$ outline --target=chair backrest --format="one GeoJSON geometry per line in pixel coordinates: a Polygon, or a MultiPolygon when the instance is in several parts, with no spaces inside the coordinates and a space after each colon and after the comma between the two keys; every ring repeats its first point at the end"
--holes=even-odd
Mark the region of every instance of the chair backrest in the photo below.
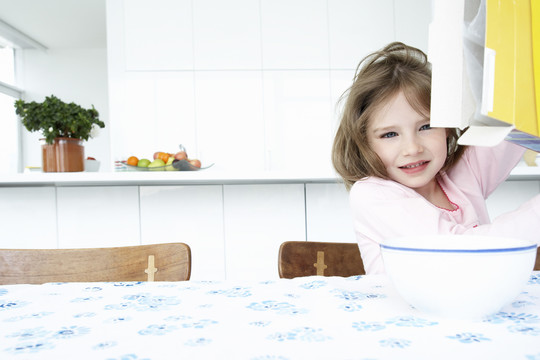
{"type": "Polygon", "coordinates": [[[189,280],[191,269],[191,254],[190,247],[183,243],[166,243],[160,244],[103,248],[71,249],[0,249],[0,285],[25,283],[30,284],[39,284],[49,282],[145,281],[178,281],[189,280]]]}
{"type": "Polygon", "coordinates": [[[281,244],[278,257],[278,269],[280,278],[291,278],[303,276],[321,275],[324,276],[343,276],[343,277],[366,274],[365,272],[357,243],[312,242],[308,241],[289,241],[281,244]]]}
{"type": "Polygon", "coordinates": [[[537,249],[537,254],[535,263],[534,268],[535,271],[540,271],[540,245],[537,249]]]}

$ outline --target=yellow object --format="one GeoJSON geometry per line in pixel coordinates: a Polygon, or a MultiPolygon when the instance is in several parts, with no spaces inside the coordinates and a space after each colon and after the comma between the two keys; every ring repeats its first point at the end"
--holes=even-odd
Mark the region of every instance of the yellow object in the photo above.
{"type": "Polygon", "coordinates": [[[486,7],[486,29],[484,75],[484,89],[482,107],[482,113],[490,117],[515,126],[514,130],[507,139],[536,151],[540,151],[540,0],[521,0],[509,1],[487,0],[486,7]]]}

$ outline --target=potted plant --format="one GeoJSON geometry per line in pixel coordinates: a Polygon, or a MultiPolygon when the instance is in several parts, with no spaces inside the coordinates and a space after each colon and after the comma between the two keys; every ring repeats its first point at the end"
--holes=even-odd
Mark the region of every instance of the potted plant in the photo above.
{"type": "Polygon", "coordinates": [[[22,123],[27,130],[31,132],[40,131],[44,137],[45,142],[42,146],[42,167],[44,172],[71,172],[84,170],[84,149],[82,142],[90,138],[93,127],[105,128],[105,123],[99,120],[99,113],[95,108],[85,109],[74,103],[66,103],[53,95],[45,98],[42,103],[24,101],[19,99],[15,103],[16,114],[21,118],[22,123]]]}

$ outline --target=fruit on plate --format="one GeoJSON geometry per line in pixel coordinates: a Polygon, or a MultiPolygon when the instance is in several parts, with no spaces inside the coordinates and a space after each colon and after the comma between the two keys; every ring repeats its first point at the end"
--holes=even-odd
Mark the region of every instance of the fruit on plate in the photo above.
{"type": "Polygon", "coordinates": [[[157,159],[159,159],[163,160],[164,163],[167,163],[170,156],[168,153],[163,152],[159,152],[157,159]]]}
{"type": "Polygon", "coordinates": [[[161,169],[156,169],[162,167],[166,166],[165,165],[165,163],[162,159],[158,158],[157,158],[148,165],[148,168],[151,170],[155,170],[153,171],[159,170],[163,170],[161,169]]]}
{"type": "Polygon", "coordinates": [[[172,164],[174,160],[175,160],[173,156],[170,156],[166,164],[165,170],[168,171],[175,171],[178,170],[174,168],[172,164]]]}
{"type": "Polygon", "coordinates": [[[192,165],[198,168],[202,167],[201,166],[201,164],[200,160],[196,159],[189,159],[188,162],[192,165]]]}
{"type": "Polygon", "coordinates": [[[174,154],[174,158],[177,160],[187,160],[188,158],[187,153],[184,151],[180,151],[174,154]]]}
{"type": "Polygon", "coordinates": [[[127,165],[141,167],[149,167],[149,170],[165,170],[169,171],[186,170],[195,170],[192,168],[201,168],[202,165],[200,160],[196,159],[191,159],[188,157],[186,149],[180,144],[180,149],[175,153],[170,153],[161,151],[157,151],[153,153],[151,160],[145,158],[139,159],[135,156],[131,156],[126,160],[127,165]],[[178,164],[179,160],[183,163],[178,164]]]}
{"type": "Polygon", "coordinates": [[[148,167],[150,163],[151,163],[149,159],[144,158],[139,160],[137,166],[140,167],[148,167]]]}
{"type": "Polygon", "coordinates": [[[139,161],[139,159],[138,158],[134,156],[130,156],[127,160],[127,164],[133,166],[137,166],[139,161]]]}

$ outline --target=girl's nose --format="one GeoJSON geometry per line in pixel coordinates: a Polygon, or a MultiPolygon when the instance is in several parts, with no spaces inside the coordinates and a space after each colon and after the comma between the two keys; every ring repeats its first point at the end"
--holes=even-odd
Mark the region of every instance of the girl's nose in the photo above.
{"type": "Polygon", "coordinates": [[[419,153],[423,152],[423,147],[420,141],[417,137],[413,137],[406,140],[403,145],[403,155],[409,156],[418,154],[419,153]]]}

